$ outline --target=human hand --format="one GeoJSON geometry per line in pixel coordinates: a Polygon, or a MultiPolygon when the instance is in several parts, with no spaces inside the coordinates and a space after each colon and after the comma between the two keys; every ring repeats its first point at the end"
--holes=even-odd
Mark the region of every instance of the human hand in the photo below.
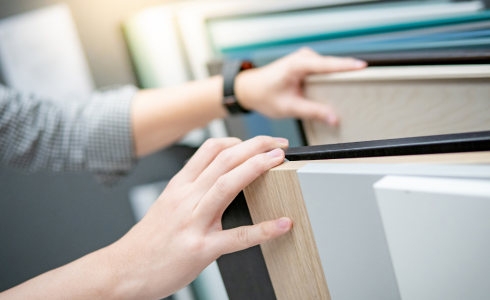
{"type": "Polygon", "coordinates": [[[236,97],[244,108],[257,111],[266,116],[274,118],[280,118],[291,117],[305,119],[311,119],[337,126],[338,118],[334,111],[325,105],[313,102],[305,99],[303,89],[303,82],[306,75],[346,71],[362,69],[367,66],[366,62],[350,58],[340,58],[320,55],[308,48],[303,48],[270,64],[260,68],[243,71],[236,77],[235,88],[236,97]]]}
{"type": "Polygon", "coordinates": [[[181,171],[172,180],[141,222],[135,225],[125,236],[105,250],[117,280],[114,288],[117,292],[117,299],[161,299],[177,291],[195,279],[203,269],[223,254],[239,251],[279,236],[289,231],[293,222],[287,217],[254,225],[223,231],[221,224],[222,214],[238,193],[265,171],[282,163],[284,159],[284,152],[280,148],[288,147],[288,140],[262,136],[243,142],[235,138],[215,139],[207,140],[181,171]]]}

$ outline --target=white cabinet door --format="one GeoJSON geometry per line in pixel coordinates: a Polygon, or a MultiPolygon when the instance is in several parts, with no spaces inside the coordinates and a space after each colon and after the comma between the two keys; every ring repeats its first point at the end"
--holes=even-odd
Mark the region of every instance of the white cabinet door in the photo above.
{"type": "MultiPolygon", "coordinates": [[[[459,294],[470,295],[468,291],[473,290],[470,299],[490,299],[490,289],[484,287],[483,282],[489,282],[490,266],[485,260],[484,253],[490,253],[490,239],[484,241],[490,231],[490,202],[481,199],[477,202],[465,203],[464,198],[473,197],[479,181],[490,182],[490,166],[359,164],[333,164],[311,163],[301,168],[297,172],[307,212],[332,300],[363,299],[450,299],[445,294],[452,294],[455,300],[459,294]],[[416,228],[417,220],[406,215],[402,217],[388,212],[391,221],[387,223],[376,197],[390,193],[380,180],[389,175],[403,176],[438,177],[446,183],[450,181],[460,184],[443,185],[446,190],[453,188],[455,193],[465,190],[465,195],[452,196],[459,199],[449,209],[452,213],[445,220],[443,216],[433,216],[434,211],[429,212],[411,202],[410,212],[419,214],[426,220],[416,228]],[[410,260],[409,265],[420,258],[415,250],[401,249],[399,245],[409,243],[410,238],[416,251],[427,251],[425,259],[441,260],[440,264],[429,265],[416,269],[417,274],[412,270],[400,272],[398,267],[401,261],[410,260]],[[425,233],[432,235],[445,234],[445,240],[438,241],[426,239],[421,235],[431,222],[443,222],[425,233]],[[450,239],[460,239],[459,248],[444,250],[442,246],[458,242],[450,239]],[[416,297],[406,297],[407,286],[418,293],[416,297]],[[445,272],[447,277],[435,279],[431,277],[445,272]],[[407,276],[418,277],[418,281],[407,281],[407,276]],[[426,285],[426,291],[418,283],[434,282],[426,285]],[[460,278],[458,285],[446,285],[460,278]],[[450,266],[438,267],[450,262],[449,256],[453,260],[450,266]],[[420,274],[425,269],[431,269],[431,273],[420,274]],[[390,246],[398,240],[396,249],[390,246]],[[446,291],[439,291],[444,284],[446,291]],[[377,192],[373,186],[378,182],[377,192]],[[477,260],[482,265],[474,265],[477,260]]],[[[426,200],[432,202],[442,201],[437,197],[450,197],[443,193],[426,192],[426,200]]],[[[434,190],[437,186],[425,178],[426,182],[418,186],[434,190]]],[[[383,196],[384,203],[392,196],[383,196]]],[[[402,187],[398,194],[406,192],[402,187]]],[[[397,211],[403,212],[404,208],[397,211]]]]}
{"type": "Polygon", "coordinates": [[[481,180],[423,177],[387,176],[374,184],[377,201],[401,297],[402,300],[463,299],[490,299],[490,180],[481,180]]]}

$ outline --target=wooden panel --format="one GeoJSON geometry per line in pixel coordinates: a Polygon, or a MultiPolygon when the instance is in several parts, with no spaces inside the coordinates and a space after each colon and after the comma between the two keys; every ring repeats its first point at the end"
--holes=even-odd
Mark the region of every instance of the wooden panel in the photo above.
{"type": "Polygon", "coordinates": [[[452,164],[490,164],[490,151],[482,152],[404,156],[382,157],[329,160],[323,160],[287,162],[263,174],[244,190],[245,195],[252,219],[255,224],[266,220],[270,220],[286,216],[292,219],[294,224],[291,232],[277,239],[265,243],[261,245],[262,250],[276,296],[278,300],[315,299],[331,299],[322,267],[304,202],[296,171],[309,162],[322,163],[429,163],[452,164]]]}
{"type": "Polygon", "coordinates": [[[303,121],[309,145],[329,144],[419,136],[490,130],[490,65],[463,65],[459,66],[395,67],[372,67],[365,70],[325,75],[310,76],[306,82],[306,95],[311,100],[327,104],[333,108],[340,116],[341,122],[339,128],[332,128],[315,122],[303,121]]]}
{"type": "Polygon", "coordinates": [[[273,170],[262,176],[244,190],[250,212],[254,223],[275,219],[279,216],[288,216],[294,221],[294,228],[290,233],[273,241],[261,245],[262,250],[277,299],[330,299],[329,293],[321,263],[314,240],[313,234],[304,202],[296,171],[296,169],[287,170],[282,168],[280,171],[273,170]]]}

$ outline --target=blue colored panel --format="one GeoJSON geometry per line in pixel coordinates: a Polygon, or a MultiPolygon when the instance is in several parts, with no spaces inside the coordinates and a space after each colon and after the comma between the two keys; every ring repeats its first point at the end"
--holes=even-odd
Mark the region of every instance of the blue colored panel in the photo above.
{"type": "Polygon", "coordinates": [[[274,134],[269,120],[265,117],[255,112],[253,112],[248,115],[245,116],[245,120],[246,128],[250,138],[260,135],[264,135],[273,136],[274,134]]]}

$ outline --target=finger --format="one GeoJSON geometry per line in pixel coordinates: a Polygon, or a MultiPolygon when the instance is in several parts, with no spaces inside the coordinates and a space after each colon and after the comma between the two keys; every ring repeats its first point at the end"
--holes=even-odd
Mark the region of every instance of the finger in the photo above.
{"type": "Polygon", "coordinates": [[[322,56],[315,52],[307,48],[300,50],[294,54],[295,63],[294,64],[296,69],[301,72],[305,75],[314,74],[319,74],[337,72],[356,70],[364,68],[367,66],[367,63],[363,61],[348,57],[349,58],[342,57],[322,56]]]}
{"type": "Polygon", "coordinates": [[[291,115],[297,118],[309,120],[315,120],[333,126],[337,126],[339,122],[339,118],[335,112],[327,105],[315,102],[305,99],[299,99],[293,102],[291,106],[290,115],[291,115]]]}
{"type": "Polygon", "coordinates": [[[196,187],[196,191],[200,189],[201,195],[197,198],[201,199],[215,183],[219,177],[227,173],[257,154],[267,152],[277,148],[288,148],[288,140],[281,138],[275,138],[264,136],[259,136],[224,150],[219,154],[199,176],[195,181],[196,187]]]}
{"type": "Polygon", "coordinates": [[[241,191],[263,173],[268,170],[282,163],[285,155],[282,149],[277,148],[269,152],[256,155],[229,172],[219,177],[211,188],[202,198],[194,209],[193,216],[202,227],[206,228],[215,221],[217,217],[220,217],[231,202],[238,194],[241,191]]]}
{"type": "Polygon", "coordinates": [[[224,254],[230,253],[243,250],[280,236],[288,232],[292,227],[292,221],[288,218],[281,218],[274,221],[268,221],[257,224],[258,225],[240,227],[220,232],[217,236],[218,240],[216,243],[219,253],[224,254]]]}
{"type": "Polygon", "coordinates": [[[191,182],[195,180],[209,165],[216,157],[220,153],[224,150],[234,146],[242,142],[239,138],[227,138],[213,139],[213,138],[207,140],[197,151],[191,158],[181,171],[176,176],[179,180],[183,180],[187,182],[191,182]]]}

